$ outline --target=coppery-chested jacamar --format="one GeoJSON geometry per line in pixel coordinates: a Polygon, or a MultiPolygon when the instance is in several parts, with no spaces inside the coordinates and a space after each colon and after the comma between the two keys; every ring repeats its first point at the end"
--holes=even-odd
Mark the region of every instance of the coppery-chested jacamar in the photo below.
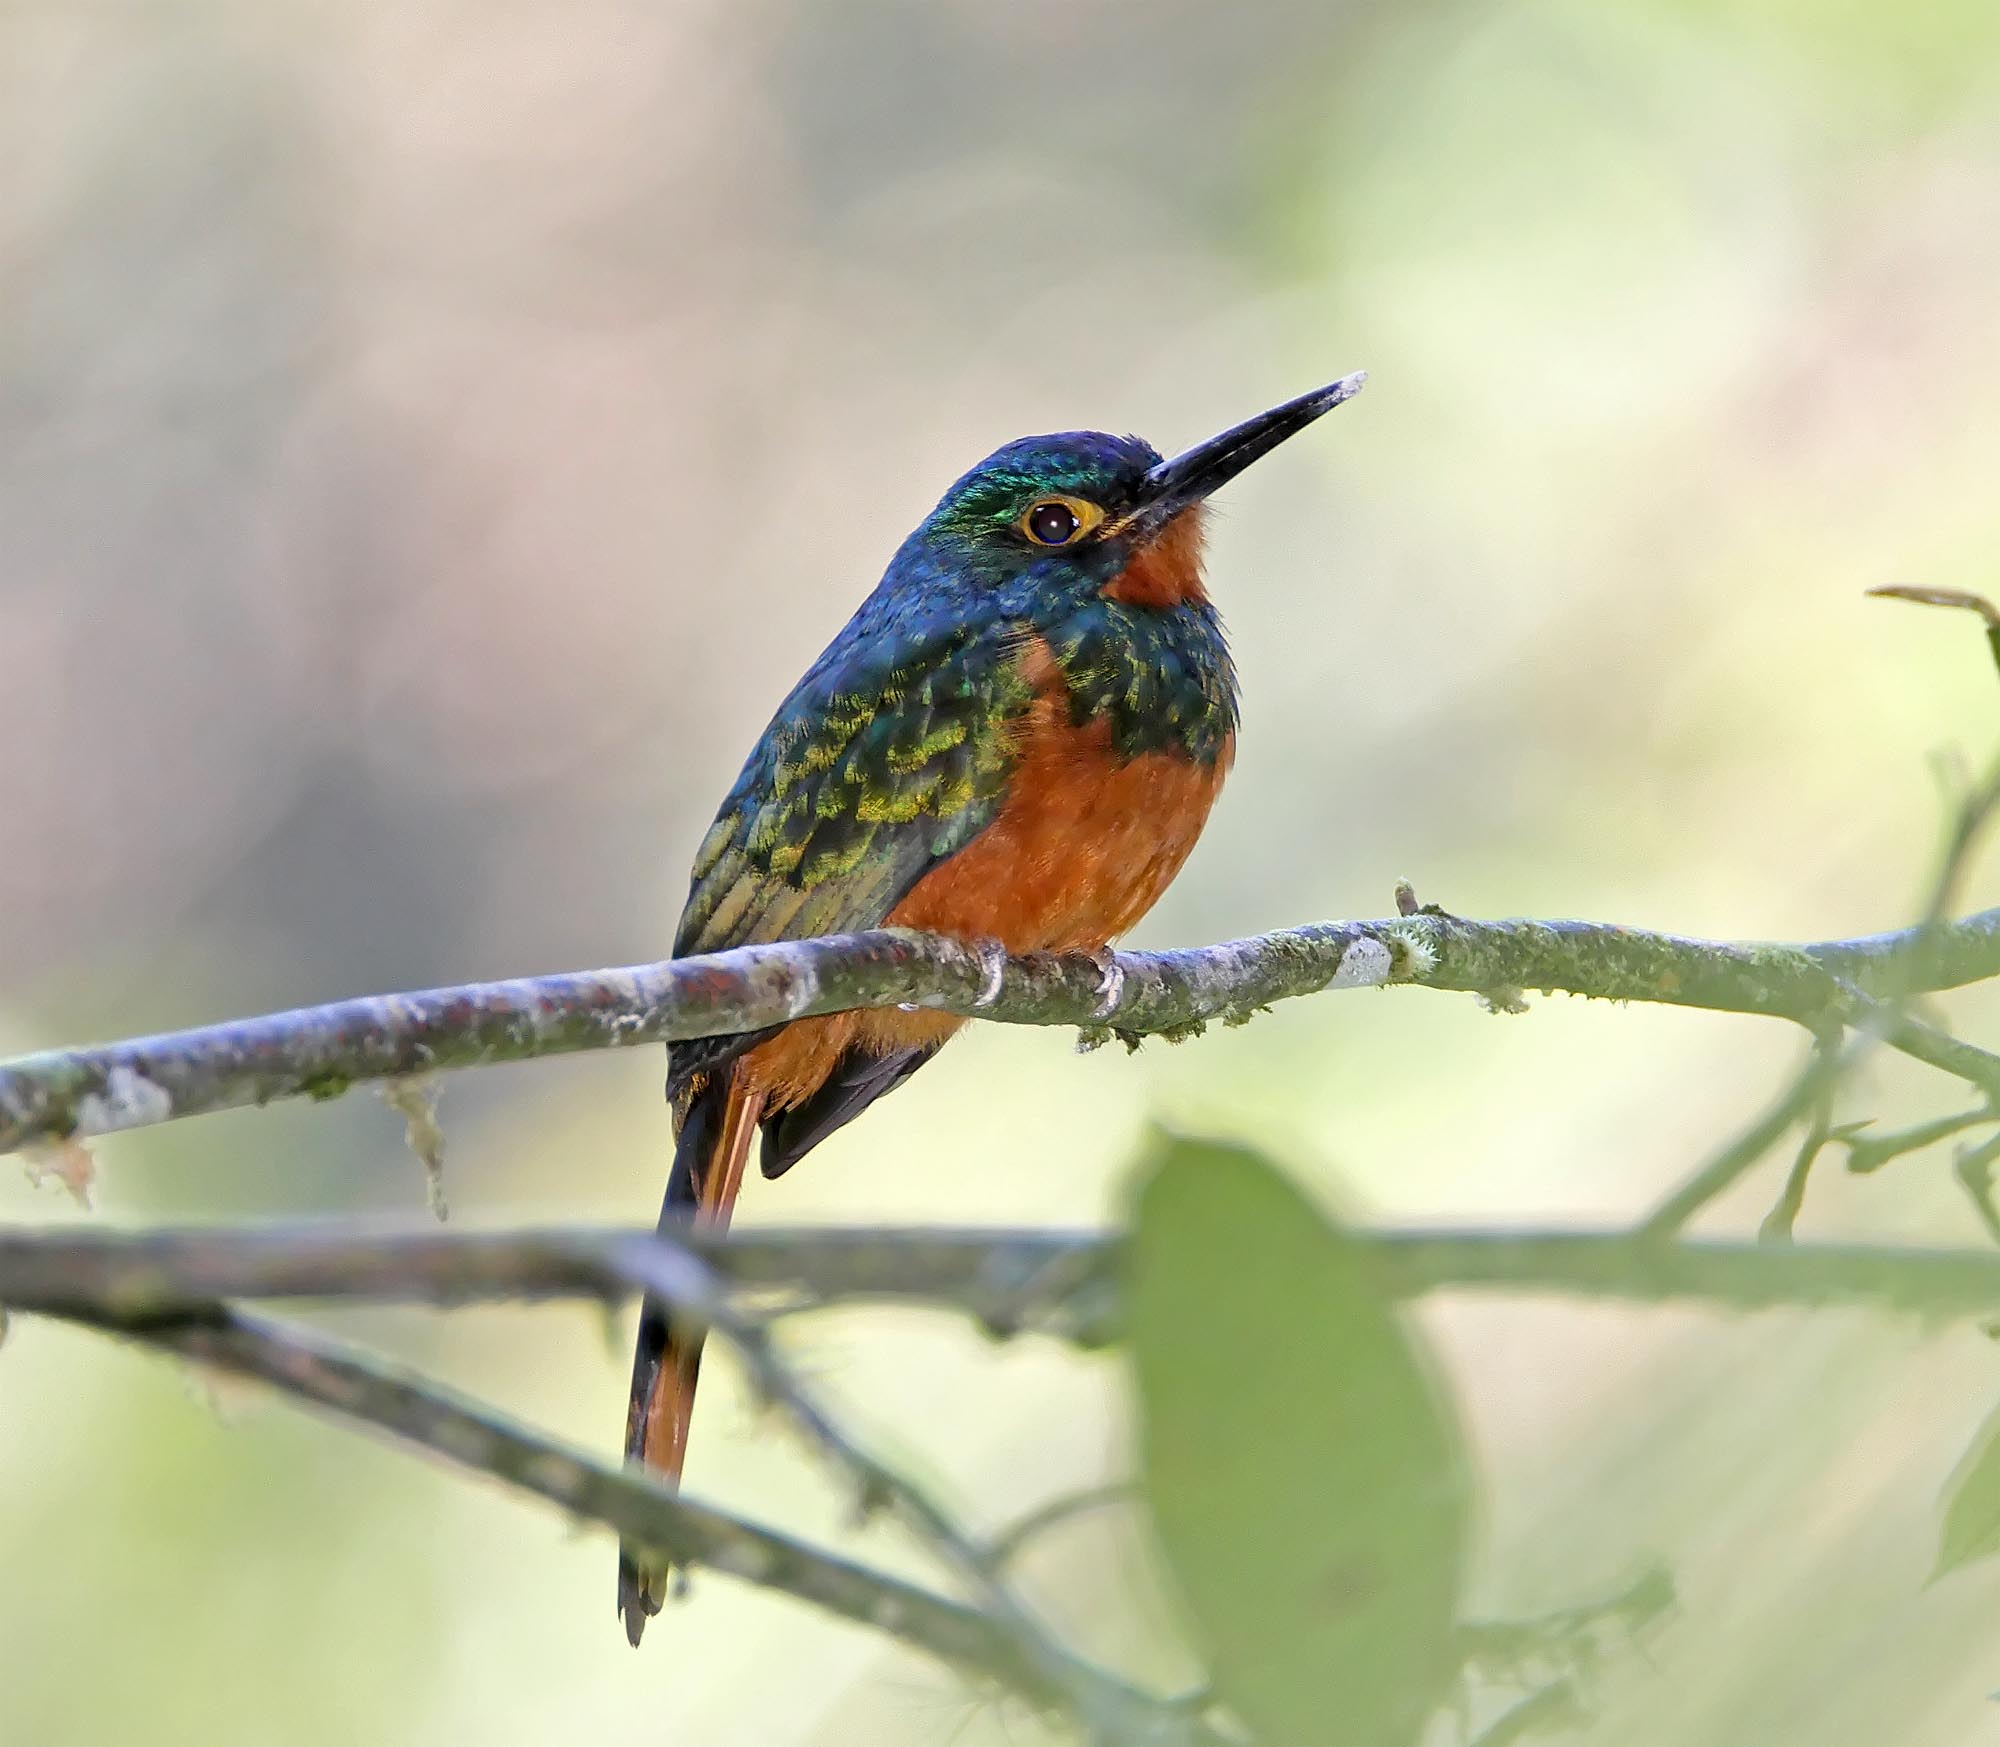
{"type": "MultiPolygon", "coordinates": [[[[1238,472],[1359,390],[1358,373],[1263,413],[1168,461],[1142,440],[1084,431],[1026,438],[1003,447],[960,479],[898,550],[879,585],[796,686],[759,740],[697,853],[675,955],[896,924],[1023,950],[1101,952],[1153,906],[1192,850],[1231,763],[1237,718],[1236,675],[1201,573],[1203,499],[1238,472]]],[[[771,1030],[673,1045],[667,1082],[679,1133],[661,1223],[729,1219],[753,1132],[762,1128],[762,1172],[773,1178],[929,1060],[963,1021],[954,1015],[896,1009],[807,1018],[771,1030]]],[[[701,1345],[649,1301],[642,1311],[627,1427],[627,1455],[677,1479],[684,1457],[701,1345]]],[[[618,1601],[632,1644],[664,1598],[665,1568],[622,1548],[618,1601]]]]}

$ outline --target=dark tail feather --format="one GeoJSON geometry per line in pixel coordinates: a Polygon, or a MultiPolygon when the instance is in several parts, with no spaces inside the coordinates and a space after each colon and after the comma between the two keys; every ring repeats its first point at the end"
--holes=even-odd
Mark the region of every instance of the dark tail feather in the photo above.
{"type": "MultiPolygon", "coordinates": [[[[760,1095],[741,1090],[732,1071],[725,1067],[696,1092],[682,1121],[659,1222],[663,1232],[697,1219],[718,1226],[728,1225],[762,1101],[760,1095]]],[[[676,1329],[665,1307],[649,1297],[643,1302],[634,1363],[625,1442],[625,1455],[677,1482],[682,1470],[701,1353],[700,1334],[676,1329]]],[[[667,1563],[625,1542],[620,1548],[618,1600],[630,1644],[639,1645],[647,1618],[660,1610],[667,1592],[667,1563]]]]}

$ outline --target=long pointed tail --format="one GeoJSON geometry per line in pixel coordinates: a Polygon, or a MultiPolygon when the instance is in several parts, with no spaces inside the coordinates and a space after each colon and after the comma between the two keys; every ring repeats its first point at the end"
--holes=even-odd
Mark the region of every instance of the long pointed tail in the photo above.
{"type": "MultiPolygon", "coordinates": [[[[734,1071],[724,1068],[696,1093],[683,1118],[659,1222],[663,1232],[695,1219],[718,1226],[728,1225],[762,1104],[761,1095],[741,1089],[734,1071]]],[[[701,1354],[699,1333],[676,1328],[665,1307],[648,1297],[642,1306],[627,1419],[625,1454],[677,1482],[682,1471],[701,1354]]],[[[647,1618],[659,1611],[665,1600],[668,1566],[629,1544],[620,1544],[618,1603],[630,1644],[639,1645],[647,1618]]]]}

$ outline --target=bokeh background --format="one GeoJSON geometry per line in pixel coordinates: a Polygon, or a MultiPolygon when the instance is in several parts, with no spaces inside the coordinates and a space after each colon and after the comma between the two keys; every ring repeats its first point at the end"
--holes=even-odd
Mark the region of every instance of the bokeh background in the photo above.
{"type": "MultiPolygon", "coordinates": [[[[1397,876],[1460,912],[1585,915],[1723,936],[1815,937],[1896,925],[1916,903],[1954,767],[1986,756],[2000,700],[1973,627],[1860,595],[1883,580],[2000,587],[2000,11],[1987,0],[1535,0],[1498,4],[935,4],[928,0],[368,0],[120,5],[3,0],[0,71],[0,1048],[30,1048],[383,989],[658,957],[695,841],[766,715],[951,477],[1019,432],[1108,425],[1174,448],[1300,388],[1365,365],[1366,395],[1229,489],[1212,547],[1247,697],[1239,767],[1205,844],[1138,939],[1182,944],[1324,915],[1383,914],[1397,876]]],[[[874,1639],[713,1577],[633,1656],[613,1620],[610,1547],[496,1491],[77,1333],[17,1322],[0,1361],[0,1741],[24,1744],[674,1741],[714,1746],[1032,1742],[1037,1728],[874,1639]]],[[[2000,1388],[1987,1340],[1845,1316],[1784,1319],[1491,1301],[1425,1308],[1487,1482],[1479,1611],[1525,1614],[1615,1586],[1656,1555],[1676,1572],[1681,1611],[1594,1687],[1596,1742],[1987,1743],[2000,1727],[2000,1575],[1978,1568],[1928,1587],[1937,1488],[2000,1388]]],[[[1385,1220],[1585,1223],[1632,1217],[1765,1100],[1798,1044],[1751,1020],[1545,1002],[1517,1020],[1403,992],[1308,1001],[1186,1047],[1075,1057],[1066,1034],[985,1028],[781,1185],[752,1184],[746,1220],[1085,1221],[1117,1215],[1134,1137],[1149,1115],[1272,1143],[1331,1204],[1385,1220]]],[[[1126,1465],[1116,1368],[888,1315],[802,1327],[793,1349],[869,1433],[986,1526],[1126,1465]]],[[[668,1152],[655,1051],[470,1075],[445,1092],[455,1219],[650,1219],[668,1152]]],[[[97,1219],[126,1222],[424,1211],[396,1118],[359,1094],[336,1105],[215,1118],[101,1144],[97,1219]]],[[[622,1419],[626,1332],[580,1310],[330,1318],[608,1454],[622,1419]]],[[[689,1473],[700,1493],[920,1569],[887,1532],[859,1538],[813,1463],[761,1421],[714,1365],[689,1473]]],[[[1052,1535],[1028,1561],[1034,1591],[1082,1642],[1157,1666],[1163,1621],[1141,1539],[1114,1513],[1052,1535]]],[[[1823,1172],[1804,1234],[1976,1240],[1941,1159],[1858,1181],[1823,1172]]],[[[1889,1120],[1956,1107],[1953,1087],[1878,1067],[1845,1105],[1889,1120]]],[[[58,1191],[0,1171],[0,1218],[72,1218],[58,1191]]],[[[1747,1231],[1775,1186],[1767,1173],[1709,1221],[1747,1231]]],[[[1967,997],[1953,1011],[1990,1042],[2000,1009],[1967,997]]]]}

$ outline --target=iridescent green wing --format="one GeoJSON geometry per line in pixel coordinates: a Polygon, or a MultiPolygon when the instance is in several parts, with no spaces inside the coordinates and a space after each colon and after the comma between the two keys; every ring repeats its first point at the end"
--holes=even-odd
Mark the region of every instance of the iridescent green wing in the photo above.
{"type": "Polygon", "coordinates": [[[925,873],[973,839],[999,811],[1011,762],[1010,724],[1031,696],[1015,660],[1016,636],[1001,622],[943,629],[870,626],[864,613],[831,647],[773,719],[698,852],[676,943],[677,955],[875,927],[925,873]]]}

